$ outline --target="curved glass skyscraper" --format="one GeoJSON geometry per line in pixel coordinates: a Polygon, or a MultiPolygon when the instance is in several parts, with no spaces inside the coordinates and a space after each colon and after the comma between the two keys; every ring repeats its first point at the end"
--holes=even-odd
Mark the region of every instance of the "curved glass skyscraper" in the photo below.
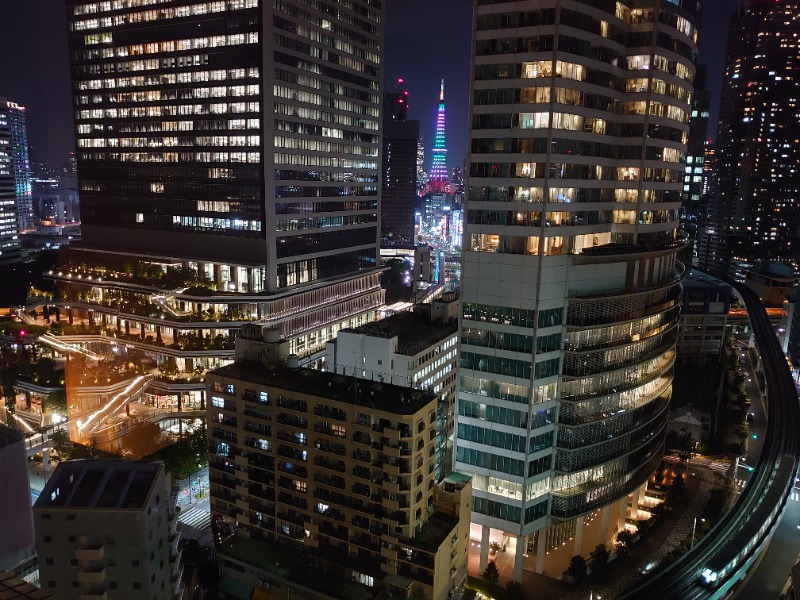
{"type": "Polygon", "coordinates": [[[671,388],[683,268],[676,256],[684,245],[676,236],[697,46],[698,3],[694,1],[533,0],[529,1],[475,0],[470,147],[462,288],[463,307],[456,468],[473,475],[472,536],[481,542],[481,570],[487,561],[490,540],[516,552],[515,579],[520,580],[526,559],[530,569],[559,576],[573,554],[586,554],[598,543],[608,543],[644,494],[644,484],[661,460],[671,388]]]}

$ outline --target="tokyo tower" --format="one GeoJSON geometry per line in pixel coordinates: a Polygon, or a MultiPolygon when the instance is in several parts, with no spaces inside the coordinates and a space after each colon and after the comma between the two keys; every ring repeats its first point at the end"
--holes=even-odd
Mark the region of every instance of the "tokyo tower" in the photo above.
{"type": "Polygon", "coordinates": [[[432,164],[430,174],[429,193],[443,193],[452,194],[453,190],[449,178],[447,163],[447,156],[445,123],[444,79],[441,79],[440,95],[436,118],[436,131],[432,151],[432,164]]]}

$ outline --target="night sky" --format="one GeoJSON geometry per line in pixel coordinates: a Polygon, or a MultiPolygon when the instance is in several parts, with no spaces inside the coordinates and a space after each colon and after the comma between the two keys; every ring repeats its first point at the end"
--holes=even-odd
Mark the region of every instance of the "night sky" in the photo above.
{"type": "MultiPolygon", "coordinates": [[[[468,117],[471,16],[472,1],[468,0],[387,0],[385,81],[388,91],[397,89],[396,78],[403,77],[410,96],[410,118],[421,120],[421,133],[426,141],[426,168],[430,161],[430,142],[433,138],[434,122],[440,79],[446,80],[448,159],[450,168],[461,165],[466,155],[468,117]]],[[[66,43],[66,21],[61,0],[0,0],[0,81],[0,97],[4,96],[28,107],[28,127],[33,159],[64,162],[67,153],[74,150],[66,43]]],[[[713,100],[712,121],[715,125],[725,48],[725,40],[730,13],[735,9],[736,0],[704,0],[705,19],[701,37],[700,62],[709,63],[713,100]]]]}

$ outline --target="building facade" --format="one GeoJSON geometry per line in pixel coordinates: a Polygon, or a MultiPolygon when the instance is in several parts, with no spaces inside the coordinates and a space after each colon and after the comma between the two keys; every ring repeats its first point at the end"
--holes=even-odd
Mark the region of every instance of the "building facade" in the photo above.
{"type": "Polygon", "coordinates": [[[480,571],[486,566],[490,539],[515,553],[514,579],[520,581],[525,560],[537,571],[559,577],[573,555],[589,552],[591,536],[605,544],[624,523],[630,495],[634,514],[648,478],[661,460],[671,387],[684,266],[675,257],[685,244],[676,236],[692,95],[699,6],[694,2],[543,2],[527,8],[516,2],[475,0],[471,119],[461,295],[462,317],[455,468],[473,476],[472,536],[480,548],[480,571]]]}
{"type": "Polygon", "coordinates": [[[11,429],[0,423],[0,470],[3,474],[4,484],[4,492],[0,498],[0,510],[4,516],[4,532],[0,542],[0,571],[10,571],[17,575],[28,576],[35,571],[36,564],[34,530],[30,507],[31,498],[25,435],[18,429],[11,429]]]}
{"type": "Polygon", "coordinates": [[[733,295],[731,286],[698,271],[691,271],[683,281],[683,297],[680,321],[680,334],[677,346],[678,355],[683,362],[693,362],[701,364],[707,361],[717,362],[721,358],[725,340],[728,313],[733,295]]]}
{"type": "Polygon", "coordinates": [[[460,303],[456,294],[448,293],[430,303],[415,306],[413,311],[401,312],[358,328],[340,331],[335,340],[326,346],[325,369],[331,372],[409,388],[431,391],[438,396],[437,416],[436,473],[437,482],[449,473],[452,463],[457,356],[458,352],[458,319],[460,303]]]}
{"type": "MultiPolygon", "coordinates": [[[[290,564],[292,552],[302,551],[307,566],[354,582],[376,596],[382,590],[402,598],[416,596],[430,600],[445,600],[460,589],[466,576],[470,487],[469,478],[450,477],[437,484],[435,471],[438,421],[438,395],[385,383],[370,382],[328,372],[298,368],[295,356],[280,364],[275,347],[251,325],[237,341],[237,361],[207,375],[212,520],[217,534],[226,546],[231,539],[235,559],[236,539],[263,542],[257,554],[270,554],[269,548],[286,549],[281,565],[290,564]]],[[[259,563],[255,555],[244,559],[254,569],[259,563]]],[[[314,583],[301,575],[300,583],[314,588],[314,583]]],[[[320,590],[329,596],[335,587],[320,590]]]]}
{"type": "Polygon", "coordinates": [[[17,225],[20,232],[29,230],[34,227],[34,215],[32,207],[31,169],[27,131],[26,107],[20,105],[4,98],[0,98],[0,113],[4,114],[10,138],[10,146],[14,176],[17,211],[17,225]]]}
{"type": "Polygon", "coordinates": [[[710,205],[704,245],[708,248],[699,265],[709,270],[726,274],[733,259],[796,260],[799,252],[800,216],[796,208],[800,199],[800,149],[796,141],[800,136],[800,106],[797,102],[795,74],[800,67],[800,52],[795,35],[800,24],[800,3],[793,1],[775,3],[763,0],[751,0],[734,16],[730,27],[716,147],[717,175],[716,197],[710,205]]]}
{"type": "Polygon", "coordinates": [[[93,344],[107,344],[101,353],[111,356],[113,337],[128,341],[128,361],[153,356],[166,375],[156,378],[147,392],[181,405],[188,394],[203,396],[202,373],[233,359],[233,339],[242,324],[259,321],[277,329],[302,361],[314,362],[339,329],[373,321],[384,302],[378,262],[379,246],[383,9],[380,0],[352,0],[334,7],[304,0],[233,0],[188,5],[181,0],[140,3],[67,1],[67,13],[83,241],[70,247],[51,274],[59,289],[52,303],[69,316],[68,331],[76,318],[94,338],[93,344]]]}
{"type": "Polygon", "coordinates": [[[163,463],[108,460],[72,460],[59,464],[45,486],[33,509],[41,586],[45,592],[56,592],[58,599],[75,600],[91,597],[114,599],[147,598],[162,600],[180,599],[183,593],[181,554],[177,524],[178,518],[171,500],[163,463]]]}
{"type": "Polygon", "coordinates": [[[12,150],[12,140],[9,117],[6,112],[0,109],[0,263],[19,259],[20,255],[19,233],[17,217],[17,202],[14,165],[12,150]]]}
{"type": "Polygon", "coordinates": [[[408,91],[384,93],[383,140],[381,193],[381,246],[386,247],[397,246],[411,248],[414,244],[414,215],[417,192],[417,158],[420,121],[407,119],[408,105],[408,91]]]}

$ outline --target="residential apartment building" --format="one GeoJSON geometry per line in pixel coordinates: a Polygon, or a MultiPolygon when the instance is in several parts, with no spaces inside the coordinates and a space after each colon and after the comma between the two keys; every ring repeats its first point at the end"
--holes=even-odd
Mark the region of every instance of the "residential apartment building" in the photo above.
{"type": "Polygon", "coordinates": [[[394,596],[444,600],[461,589],[466,574],[470,485],[469,478],[454,474],[436,483],[437,417],[438,397],[431,392],[298,367],[296,356],[281,364],[251,325],[237,341],[237,357],[242,359],[208,374],[211,509],[216,533],[226,548],[233,539],[230,551],[223,551],[223,565],[230,559],[241,566],[232,570],[256,583],[254,572],[262,571],[258,579],[271,585],[269,572],[278,577],[276,584],[311,588],[324,597],[333,597],[344,583],[353,582],[371,598],[385,591],[394,596]],[[281,571],[263,566],[276,551],[280,555],[281,571]],[[328,574],[316,581],[306,575],[311,571],[328,574]]]}
{"type": "Polygon", "coordinates": [[[572,555],[588,553],[597,543],[609,544],[618,528],[625,527],[627,510],[635,517],[647,480],[661,461],[671,389],[684,267],[676,258],[685,245],[677,233],[697,48],[698,2],[559,1],[528,4],[501,0],[475,0],[471,118],[461,294],[462,310],[455,469],[473,475],[472,536],[480,553],[479,571],[487,565],[489,541],[497,541],[515,556],[514,579],[520,581],[526,560],[530,569],[560,578],[572,555]]]}
{"type": "Polygon", "coordinates": [[[183,597],[181,553],[175,508],[171,499],[163,463],[113,460],[73,460],[59,463],[33,507],[41,585],[44,591],[57,594],[59,600],[83,600],[87,598],[175,600],[183,597]]]}
{"type": "Polygon", "coordinates": [[[331,5],[303,0],[224,0],[220,2],[96,2],[68,0],[69,47],[82,227],[82,242],[71,246],[51,274],[59,289],[52,304],[87,323],[99,343],[122,337],[134,363],[147,353],[170,373],[149,386],[150,395],[169,398],[172,403],[201,402],[203,372],[231,361],[235,334],[244,322],[261,322],[276,328],[303,362],[314,362],[339,329],[373,321],[384,302],[378,262],[379,243],[383,11],[381,0],[349,0],[331,5]]]}
{"type": "Polygon", "coordinates": [[[437,481],[444,477],[452,468],[452,459],[458,340],[458,320],[460,304],[457,294],[448,293],[428,304],[415,305],[412,311],[404,311],[360,327],[340,331],[336,339],[328,344],[326,349],[325,370],[337,373],[405,387],[430,391],[438,395],[437,420],[436,469],[437,481]]]}
{"type": "Polygon", "coordinates": [[[800,217],[797,208],[800,191],[800,149],[796,140],[800,139],[800,106],[797,102],[796,74],[800,66],[800,52],[796,37],[800,22],[800,4],[796,1],[771,2],[766,0],[750,0],[733,16],[729,31],[716,146],[716,196],[710,204],[704,242],[705,252],[700,255],[700,266],[707,270],[727,274],[735,260],[796,260],[800,254],[800,217]]]}

